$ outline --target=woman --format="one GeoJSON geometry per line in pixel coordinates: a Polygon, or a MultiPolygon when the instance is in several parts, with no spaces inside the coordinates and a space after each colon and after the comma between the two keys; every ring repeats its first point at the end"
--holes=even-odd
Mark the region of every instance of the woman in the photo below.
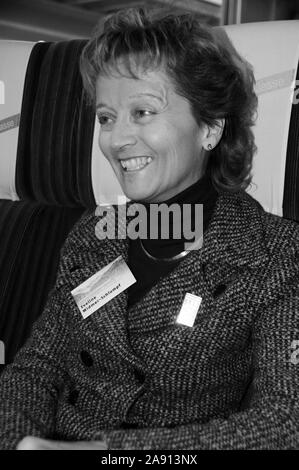
{"type": "MultiPolygon", "coordinates": [[[[152,225],[151,210],[153,205],[189,205],[192,228],[197,224],[196,207],[203,204],[203,243],[200,249],[186,250],[186,237],[175,238],[174,232],[185,223],[183,216],[177,221],[169,219],[170,238],[133,237],[99,240],[95,228],[100,219],[92,213],[85,215],[73,229],[64,247],[56,284],[41,319],[36,324],[30,339],[1,379],[0,397],[1,423],[0,440],[2,448],[34,448],[185,449],[294,449],[299,447],[298,368],[292,358],[292,344],[298,337],[298,313],[299,309],[298,276],[299,230],[294,224],[265,212],[244,190],[250,182],[251,163],[255,148],[252,130],[256,103],[252,70],[223,35],[201,25],[190,15],[166,15],[132,9],[116,14],[107,20],[103,32],[96,32],[82,53],[81,70],[84,85],[95,105],[100,124],[99,145],[112,166],[126,195],[144,207],[147,221],[152,225]],[[83,318],[72,292],[87,279],[120,257],[125,260],[137,281],[83,318]],[[251,380],[253,384],[251,401],[245,405],[243,400],[251,380]],[[196,302],[190,319],[187,306],[189,299],[196,302]]],[[[114,210],[105,214],[107,224],[115,216],[114,210]]]]}

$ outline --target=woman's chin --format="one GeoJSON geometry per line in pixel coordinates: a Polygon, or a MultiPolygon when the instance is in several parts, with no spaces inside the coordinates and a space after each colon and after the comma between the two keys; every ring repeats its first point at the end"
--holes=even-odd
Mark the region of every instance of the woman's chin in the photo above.
{"type": "Polygon", "coordinates": [[[126,171],[118,167],[114,169],[118,179],[123,191],[128,198],[132,200],[139,201],[145,201],[151,194],[150,187],[153,181],[153,175],[151,170],[152,162],[140,170],[134,171],[126,171]]]}
{"type": "Polygon", "coordinates": [[[138,188],[131,188],[123,187],[123,190],[127,198],[133,201],[139,202],[138,201],[143,202],[141,201],[146,202],[146,201],[149,197],[148,191],[146,191],[143,189],[138,190],[138,188]]]}

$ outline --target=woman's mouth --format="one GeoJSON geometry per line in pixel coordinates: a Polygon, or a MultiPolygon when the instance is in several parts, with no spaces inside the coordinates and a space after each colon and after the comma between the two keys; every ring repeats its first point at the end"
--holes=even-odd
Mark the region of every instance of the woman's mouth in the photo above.
{"type": "Polygon", "coordinates": [[[131,157],[133,158],[123,159],[125,160],[120,160],[120,163],[125,172],[129,172],[141,170],[149,164],[150,164],[153,159],[151,158],[153,157],[131,157]]]}

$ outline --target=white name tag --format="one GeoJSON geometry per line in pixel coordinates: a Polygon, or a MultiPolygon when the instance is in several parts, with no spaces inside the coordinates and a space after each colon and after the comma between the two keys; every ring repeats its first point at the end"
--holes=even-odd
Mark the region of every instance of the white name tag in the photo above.
{"type": "Polygon", "coordinates": [[[196,316],[202,301],[201,297],[190,293],[186,293],[182,306],[176,321],[178,323],[187,326],[192,327],[194,324],[196,316]]]}
{"type": "Polygon", "coordinates": [[[90,315],[123,291],[137,281],[121,256],[119,257],[71,291],[71,292],[84,319],[90,315]]]}

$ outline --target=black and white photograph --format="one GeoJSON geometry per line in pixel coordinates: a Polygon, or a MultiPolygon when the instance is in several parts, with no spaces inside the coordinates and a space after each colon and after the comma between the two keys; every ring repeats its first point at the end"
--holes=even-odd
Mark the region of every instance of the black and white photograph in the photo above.
{"type": "Polygon", "coordinates": [[[148,464],[205,465],[204,455],[226,460],[230,454],[215,451],[299,451],[299,1],[286,0],[0,0],[0,450],[93,451],[98,464],[134,468],[148,464]]]}

